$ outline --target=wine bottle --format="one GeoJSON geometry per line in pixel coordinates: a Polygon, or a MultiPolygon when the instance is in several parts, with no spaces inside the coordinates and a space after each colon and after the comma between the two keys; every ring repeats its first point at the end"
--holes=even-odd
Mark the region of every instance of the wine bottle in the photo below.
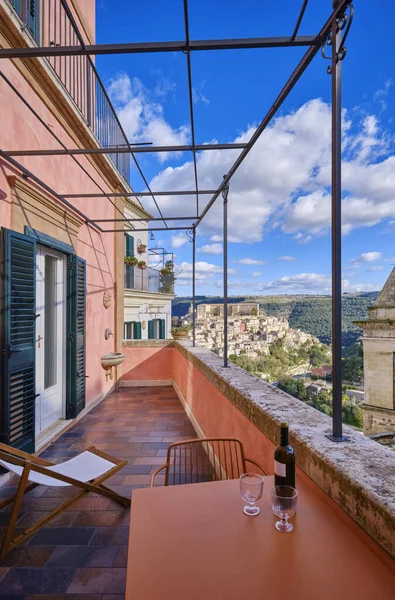
{"type": "Polygon", "coordinates": [[[280,444],[276,449],[274,453],[274,470],[275,478],[274,476],[275,486],[282,485],[290,486],[295,488],[295,454],[293,449],[289,444],[289,432],[287,423],[281,423],[280,428],[280,444]]]}

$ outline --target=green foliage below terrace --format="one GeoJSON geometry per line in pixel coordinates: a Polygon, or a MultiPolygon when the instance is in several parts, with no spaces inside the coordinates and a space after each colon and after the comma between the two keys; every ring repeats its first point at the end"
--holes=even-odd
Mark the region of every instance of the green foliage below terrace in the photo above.
{"type": "MultiPolygon", "coordinates": [[[[268,315],[287,318],[291,327],[296,329],[300,329],[317,337],[323,344],[331,344],[331,296],[293,295],[277,295],[275,296],[233,296],[228,299],[228,303],[237,303],[246,301],[259,303],[262,311],[268,315]]],[[[372,305],[377,297],[377,291],[367,293],[344,294],[342,298],[342,313],[343,347],[347,348],[355,343],[361,334],[361,330],[355,327],[352,321],[367,318],[367,308],[372,305]]],[[[173,302],[173,315],[180,317],[187,314],[192,298],[186,298],[178,297],[173,302]]],[[[196,304],[207,303],[217,304],[224,302],[222,297],[196,296],[196,304]]]]}
{"type": "Polygon", "coordinates": [[[256,358],[252,358],[242,354],[240,356],[230,355],[229,359],[242,368],[259,376],[263,374],[265,378],[271,382],[275,381],[287,374],[296,367],[304,365],[309,365],[313,367],[321,366],[330,362],[330,355],[329,348],[321,344],[306,342],[297,348],[288,350],[285,348],[283,340],[278,340],[270,344],[268,355],[262,353],[256,358]]]}
{"type": "MultiPolygon", "coordinates": [[[[332,417],[332,395],[331,391],[323,391],[318,395],[309,395],[305,382],[301,379],[298,380],[288,377],[280,380],[278,384],[278,388],[318,410],[332,417]]],[[[342,396],[342,418],[343,422],[359,429],[363,429],[363,413],[361,409],[354,400],[353,401],[344,394],[342,396]]]]}

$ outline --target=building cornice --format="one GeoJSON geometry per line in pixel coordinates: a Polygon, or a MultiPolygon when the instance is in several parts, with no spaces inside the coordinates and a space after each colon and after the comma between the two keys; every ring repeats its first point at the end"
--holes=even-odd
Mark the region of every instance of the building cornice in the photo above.
{"type": "Polygon", "coordinates": [[[169,302],[175,298],[177,294],[171,294],[155,292],[141,290],[125,289],[124,293],[125,301],[129,298],[131,299],[136,298],[142,298],[148,301],[154,299],[159,300],[165,302],[169,302]]]}
{"type": "Polygon", "coordinates": [[[395,321],[389,319],[387,320],[369,320],[353,321],[354,325],[364,330],[395,330],[395,321]]]}
{"type": "Polygon", "coordinates": [[[125,208],[128,209],[134,213],[135,213],[138,218],[144,218],[146,217],[148,221],[153,218],[153,215],[144,209],[141,204],[137,204],[137,201],[132,201],[129,197],[125,196],[124,200],[125,204],[125,208]]]}

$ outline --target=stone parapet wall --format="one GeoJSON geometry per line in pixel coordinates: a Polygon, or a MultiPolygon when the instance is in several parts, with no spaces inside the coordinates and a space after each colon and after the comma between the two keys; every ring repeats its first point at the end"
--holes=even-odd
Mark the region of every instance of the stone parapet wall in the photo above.
{"type": "Polygon", "coordinates": [[[135,373],[131,368],[124,376],[129,379],[154,379],[148,375],[153,369],[151,362],[163,356],[161,379],[164,374],[171,380],[199,434],[212,435],[227,435],[241,438],[250,456],[261,462],[268,471],[272,464],[273,448],[278,443],[279,427],[282,421],[289,422],[291,443],[295,449],[298,467],[385,549],[395,558],[395,453],[344,425],[344,432],[350,439],[344,443],[333,443],[325,436],[332,431],[332,422],[330,418],[233,364],[226,369],[218,356],[202,347],[192,347],[191,341],[150,341],[141,346],[141,342],[129,342],[124,345],[123,352],[134,354],[134,358],[129,360],[129,365],[137,364],[135,373]],[[155,353],[150,356],[140,357],[143,348],[155,353]],[[144,366],[147,370],[144,378],[144,366]],[[162,354],[166,350],[167,357],[162,354]]]}

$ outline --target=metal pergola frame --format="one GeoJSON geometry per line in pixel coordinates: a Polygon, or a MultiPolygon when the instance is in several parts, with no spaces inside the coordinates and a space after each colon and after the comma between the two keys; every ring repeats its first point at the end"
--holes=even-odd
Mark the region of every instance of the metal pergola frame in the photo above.
{"type": "Polygon", "coordinates": [[[22,150],[0,150],[0,156],[21,173],[23,177],[29,178],[100,233],[158,231],[186,231],[192,244],[192,288],[193,346],[196,342],[196,229],[220,195],[223,202],[223,275],[224,297],[224,368],[228,366],[227,306],[228,222],[228,198],[231,179],[252,149],[314,57],[321,51],[324,58],[330,59],[331,63],[327,70],[331,76],[332,90],[332,358],[333,380],[333,430],[329,438],[336,442],[345,440],[342,431],[341,319],[341,64],[346,52],[344,44],[352,22],[353,10],[352,0],[333,0],[333,10],[317,35],[313,36],[297,36],[309,0],[303,0],[292,34],[288,37],[281,37],[203,40],[191,40],[189,29],[188,0],[183,0],[185,40],[177,41],[90,45],[86,44],[66,0],[59,0],[80,43],[76,46],[58,46],[0,49],[0,59],[24,59],[42,57],[85,55],[102,85],[91,57],[96,55],[178,52],[186,54],[191,136],[191,145],[154,146],[149,143],[132,144],[128,139],[111,104],[111,108],[125,140],[125,144],[100,148],[67,148],[7,77],[0,70],[0,76],[57,142],[62,147],[58,149],[22,150]],[[219,144],[196,144],[192,76],[191,53],[198,51],[219,51],[278,47],[307,47],[306,51],[270,108],[247,143],[219,144]],[[134,155],[138,153],[181,152],[192,151],[195,188],[191,190],[152,191],[134,155]],[[33,173],[17,161],[15,157],[34,156],[54,156],[69,155],[99,189],[99,193],[85,194],[59,194],[33,173]],[[118,154],[129,153],[135,164],[147,189],[141,192],[106,193],[78,160],[79,156],[118,154]],[[212,151],[242,150],[216,190],[199,190],[197,152],[212,151]],[[161,217],[131,219],[126,217],[112,199],[119,197],[151,197],[161,217]],[[106,197],[122,217],[111,219],[91,219],[68,201],[74,198],[93,199],[106,197]],[[193,216],[164,216],[155,197],[161,196],[176,196],[181,195],[195,195],[196,207],[193,216]],[[161,221],[165,227],[154,227],[136,228],[133,224],[145,221],[161,221]],[[211,195],[210,199],[202,211],[199,210],[199,195],[211,195]],[[124,222],[124,228],[103,228],[99,223],[119,223],[124,222]],[[192,221],[188,226],[169,226],[166,221],[192,221]],[[330,48],[330,56],[326,55],[325,48],[330,48]]]}

